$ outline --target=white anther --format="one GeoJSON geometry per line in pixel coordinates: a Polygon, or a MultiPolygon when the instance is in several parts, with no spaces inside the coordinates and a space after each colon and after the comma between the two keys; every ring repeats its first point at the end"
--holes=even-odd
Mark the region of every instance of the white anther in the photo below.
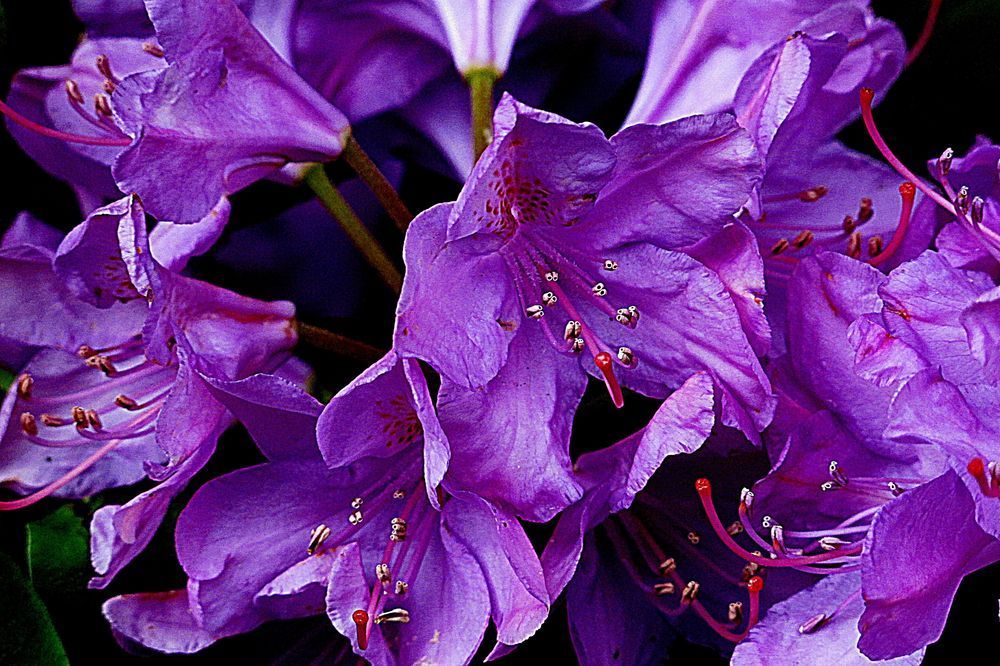
{"type": "Polygon", "coordinates": [[[675,587],[674,583],[670,582],[663,582],[661,583],[654,584],[653,589],[654,593],[658,596],[664,596],[672,594],[675,592],[675,587]]]}
{"type": "Polygon", "coordinates": [[[754,497],[754,493],[749,489],[744,487],[741,491],[741,502],[747,510],[752,506],[754,497]]]}
{"type": "Polygon", "coordinates": [[[352,508],[356,509],[360,509],[363,503],[363,498],[361,497],[357,497],[352,500],[351,504],[352,508]]]}
{"type": "Polygon", "coordinates": [[[585,341],[582,337],[578,337],[573,340],[571,344],[571,351],[575,353],[582,352],[585,347],[585,341]]]}
{"type": "Polygon", "coordinates": [[[617,262],[609,259],[604,261],[603,266],[604,270],[612,272],[617,270],[619,266],[617,262]]]}
{"type": "Polygon", "coordinates": [[[408,590],[408,583],[399,579],[395,584],[395,594],[398,596],[404,595],[408,590]]]}
{"type": "Polygon", "coordinates": [[[942,176],[946,176],[949,172],[952,165],[954,154],[953,148],[946,148],[938,159],[938,169],[942,176]]]}
{"type": "Polygon", "coordinates": [[[770,527],[774,524],[771,515],[765,515],[761,521],[762,526],[766,529],[770,529],[770,527]]]}
{"type": "Polygon", "coordinates": [[[405,491],[401,489],[397,489],[393,494],[393,498],[396,499],[403,499],[405,496],[405,491]]]}
{"type": "Polygon", "coordinates": [[[627,308],[621,308],[617,310],[615,318],[620,324],[625,325],[629,325],[631,321],[631,316],[627,308]]]}
{"type": "Polygon", "coordinates": [[[375,572],[378,580],[383,583],[388,583],[391,579],[388,564],[384,563],[379,563],[381,564],[376,565],[375,572]]]}
{"type": "Polygon", "coordinates": [[[545,306],[553,306],[558,302],[558,298],[553,291],[547,291],[542,296],[542,300],[545,306]]]}
{"type": "Polygon", "coordinates": [[[408,623],[410,620],[410,615],[407,610],[400,608],[396,608],[383,612],[376,616],[374,620],[375,624],[379,624],[387,622],[393,622],[408,623]]]}
{"type": "Polygon", "coordinates": [[[580,336],[582,328],[581,322],[573,320],[571,320],[566,323],[564,330],[564,338],[566,341],[570,341],[580,336]]]}
{"type": "Polygon", "coordinates": [[[849,544],[849,542],[837,537],[828,536],[820,539],[818,543],[823,550],[830,551],[835,550],[845,545],[849,544]]]}
{"type": "Polygon", "coordinates": [[[549,282],[557,282],[559,279],[559,272],[552,270],[554,271],[549,271],[545,273],[545,279],[549,282]]]}
{"type": "Polygon", "coordinates": [[[349,522],[353,525],[359,525],[363,520],[363,516],[361,511],[353,511],[348,517],[349,522]]]}
{"type": "Polygon", "coordinates": [[[618,349],[617,356],[619,360],[626,366],[631,368],[637,366],[637,360],[633,351],[627,347],[623,346],[618,349]]]}
{"type": "Polygon", "coordinates": [[[540,319],[544,314],[544,306],[536,304],[531,306],[527,308],[525,312],[528,317],[536,319],[540,319]]]}
{"type": "Polygon", "coordinates": [[[831,491],[838,487],[831,481],[826,481],[828,482],[823,482],[820,486],[821,490],[825,492],[826,491],[831,491]]]}
{"type": "Polygon", "coordinates": [[[779,550],[784,553],[785,547],[783,537],[783,529],[781,525],[776,524],[771,527],[770,533],[772,544],[779,550]]]}
{"type": "Polygon", "coordinates": [[[307,553],[310,555],[314,554],[319,547],[331,534],[331,530],[324,524],[319,524],[310,532],[310,540],[307,549],[307,553]]]}
{"type": "Polygon", "coordinates": [[[592,292],[595,296],[602,297],[607,296],[607,290],[603,282],[597,282],[592,288],[592,292]]]}
{"type": "Polygon", "coordinates": [[[810,618],[798,627],[798,632],[801,634],[811,634],[826,624],[829,618],[825,613],[820,613],[810,618]]]}
{"type": "Polygon", "coordinates": [[[895,481],[890,481],[886,484],[889,490],[893,496],[897,497],[903,493],[904,489],[900,487],[895,481]]]}

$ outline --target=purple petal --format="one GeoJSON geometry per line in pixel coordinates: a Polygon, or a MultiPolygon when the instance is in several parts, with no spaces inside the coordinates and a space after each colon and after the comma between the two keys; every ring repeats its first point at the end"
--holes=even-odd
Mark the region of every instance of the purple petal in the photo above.
{"type": "Polygon", "coordinates": [[[498,642],[507,645],[515,645],[526,640],[537,631],[548,615],[549,601],[541,564],[526,534],[515,517],[497,509],[485,501],[471,494],[461,493],[445,505],[443,516],[444,524],[478,561],[489,589],[492,618],[496,625],[498,642]]]}
{"type": "Polygon", "coordinates": [[[201,375],[213,397],[225,406],[245,426],[257,445],[269,460],[278,460],[316,457],[318,453],[316,441],[316,423],[323,406],[295,383],[274,375],[256,374],[241,380],[231,381],[201,375]]]}
{"type": "Polygon", "coordinates": [[[737,223],[726,226],[718,232],[682,250],[714,271],[724,283],[738,311],[742,327],[755,353],[759,356],[766,356],[771,344],[771,329],[763,310],[763,299],[765,291],[763,262],[753,233],[742,224],[737,223]]]}
{"type": "MultiPolygon", "coordinates": [[[[763,666],[773,663],[807,663],[819,666],[867,666],[874,663],[859,652],[857,643],[860,636],[856,622],[864,607],[861,598],[851,598],[852,592],[860,587],[860,574],[854,573],[823,577],[814,585],[770,607],[761,621],[750,632],[747,638],[737,645],[732,660],[732,666],[763,666]],[[830,614],[837,610],[833,616],[812,633],[801,633],[798,628],[818,614],[830,614]]],[[[878,663],[895,666],[917,666],[923,660],[923,649],[918,649],[913,654],[878,663]]]]}
{"type": "Polygon", "coordinates": [[[908,492],[880,512],[874,521],[862,558],[862,576],[865,605],[859,624],[862,636],[858,647],[871,659],[886,659],[918,650],[940,637],[955,593],[965,575],[1000,559],[1000,542],[980,529],[974,518],[974,505],[965,487],[955,474],[945,474],[932,482],[908,492]],[[948,529],[943,535],[938,525],[942,516],[947,516],[948,529]],[[920,566],[913,566],[915,552],[920,566]]]}
{"type": "Polygon", "coordinates": [[[475,493],[530,520],[544,522],[580,497],[582,492],[571,471],[569,443],[573,419],[587,381],[574,359],[560,357],[539,365],[537,350],[549,344],[540,332],[529,327],[515,336],[511,344],[507,361],[497,376],[482,389],[470,390],[445,380],[439,393],[439,408],[443,427],[453,445],[451,470],[448,477],[449,486],[475,493]],[[502,455],[497,454],[497,442],[502,442],[502,455]]]}
{"type": "Polygon", "coordinates": [[[116,302],[125,302],[145,296],[133,282],[132,274],[136,267],[129,267],[137,261],[147,262],[149,257],[139,258],[148,245],[145,239],[145,214],[138,197],[130,196],[93,211],[85,221],[70,231],[58,248],[53,263],[56,272],[77,297],[104,309],[116,302]]]}
{"type": "Polygon", "coordinates": [[[214,452],[216,440],[224,426],[217,428],[213,439],[201,443],[193,455],[178,465],[169,478],[131,500],[123,506],[115,505],[103,506],[94,514],[90,529],[91,562],[98,576],[91,579],[88,586],[92,588],[104,589],[124,567],[143,551],[153,537],[167,512],[170,503],[205,464],[214,452]]]}
{"type": "Polygon", "coordinates": [[[158,222],[149,235],[149,242],[153,258],[168,270],[176,272],[182,271],[191,257],[202,255],[210,249],[220,237],[229,219],[231,205],[227,197],[223,197],[209,213],[199,222],[187,226],[164,221],[158,222]]]}
{"type": "Polygon", "coordinates": [[[617,160],[613,177],[601,194],[592,214],[572,231],[576,234],[586,234],[592,246],[609,250],[634,242],[648,242],[671,250],[696,242],[732,223],[732,216],[747,200],[762,177],[761,158],[748,134],[727,113],[707,116],[696,116],[661,125],[635,125],[618,132],[611,140],[617,160]]]}
{"type": "Polygon", "coordinates": [[[484,386],[496,375],[506,360],[513,329],[521,318],[513,286],[507,277],[507,268],[502,258],[494,254],[474,255],[458,243],[445,244],[445,233],[452,204],[440,204],[425,211],[414,220],[408,232],[404,249],[407,273],[398,305],[394,345],[401,356],[413,355],[427,361],[440,373],[456,383],[472,388],[484,386]]]}
{"type": "Polygon", "coordinates": [[[214,642],[214,637],[199,626],[190,611],[187,592],[182,589],[167,592],[145,593],[117,596],[105,602],[102,611],[117,636],[166,653],[191,653],[199,651],[214,642]]]}
{"type": "Polygon", "coordinates": [[[963,327],[966,331],[972,355],[983,365],[987,381],[995,384],[1000,383],[1000,288],[996,288],[981,295],[962,314],[960,318],[963,327]]]}

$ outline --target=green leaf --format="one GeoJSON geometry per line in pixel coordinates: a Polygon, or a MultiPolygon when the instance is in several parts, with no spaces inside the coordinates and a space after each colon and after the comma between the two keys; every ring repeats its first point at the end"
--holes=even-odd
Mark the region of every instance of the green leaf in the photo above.
{"type": "Polygon", "coordinates": [[[64,505],[43,519],[27,524],[27,553],[29,572],[34,585],[40,594],[49,601],[63,595],[84,591],[91,572],[88,556],[88,532],[81,519],[74,511],[72,505],[64,505]]]}
{"type": "Polygon", "coordinates": [[[16,664],[26,666],[60,666],[69,663],[66,653],[45,606],[28,580],[9,556],[0,551],[0,640],[0,664],[16,664]]]}
{"type": "MultiPolygon", "coordinates": [[[[10,386],[14,379],[14,374],[2,368],[0,368],[0,392],[6,392],[10,386]]],[[[0,22],[2,22],[2,15],[0,15],[0,22]]]]}

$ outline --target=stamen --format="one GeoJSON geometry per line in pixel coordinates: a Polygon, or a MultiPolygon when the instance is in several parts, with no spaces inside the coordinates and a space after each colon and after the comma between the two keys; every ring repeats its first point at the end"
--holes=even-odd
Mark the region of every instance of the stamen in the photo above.
{"type": "Polygon", "coordinates": [[[688,604],[695,601],[700,590],[700,584],[693,580],[690,580],[685,586],[681,594],[681,602],[688,604]]]}
{"type": "Polygon", "coordinates": [[[98,431],[103,429],[103,424],[97,412],[93,409],[85,410],[86,421],[93,430],[98,431]]]}
{"type": "Polygon", "coordinates": [[[772,195],[763,197],[763,203],[773,203],[794,200],[798,200],[802,202],[809,203],[817,201],[829,192],[829,187],[820,185],[797,192],[786,194],[772,195]]]}
{"type": "Polygon", "coordinates": [[[773,255],[778,255],[782,253],[788,249],[789,245],[789,241],[784,238],[780,239],[771,247],[770,252],[773,255]]]}
{"type": "Polygon", "coordinates": [[[862,548],[861,543],[833,552],[809,556],[790,555],[768,558],[748,552],[743,548],[728,534],[717,513],[711,495],[711,485],[708,479],[703,478],[696,480],[695,487],[707,517],[719,539],[736,555],[747,561],[767,567],[800,567],[804,565],[821,563],[860,553],[862,548]]]}
{"type": "Polygon", "coordinates": [[[331,534],[331,530],[324,524],[319,524],[310,532],[310,540],[307,549],[307,553],[312,556],[322,544],[331,534]]]}
{"type": "Polygon", "coordinates": [[[145,42],[142,46],[142,50],[146,53],[155,57],[161,58],[164,57],[164,52],[162,48],[156,44],[151,42],[145,42]]]}
{"type": "Polygon", "coordinates": [[[874,215],[873,202],[871,198],[867,197],[862,197],[857,215],[858,224],[863,224],[871,220],[874,215]]]}
{"type": "Polygon", "coordinates": [[[814,238],[813,232],[809,230],[802,230],[792,241],[792,245],[797,249],[802,249],[811,243],[814,238]]]}
{"type": "Polygon", "coordinates": [[[811,634],[823,626],[828,622],[829,618],[825,613],[819,613],[809,619],[798,627],[798,632],[801,634],[811,634]]]}
{"type": "Polygon", "coordinates": [[[21,373],[17,379],[17,393],[18,397],[25,400],[30,399],[34,382],[32,376],[28,373],[21,373]]]}
{"type": "Polygon", "coordinates": [[[29,412],[25,412],[20,415],[20,423],[22,431],[29,436],[38,436],[38,428],[36,420],[33,414],[29,412]]]}
{"type": "Polygon", "coordinates": [[[124,137],[97,137],[73,134],[47,127],[35,122],[20,114],[4,102],[0,100],[0,112],[22,127],[42,136],[60,140],[71,143],[77,143],[85,145],[116,147],[124,147],[131,144],[131,139],[124,137]]]}
{"type": "Polygon", "coordinates": [[[665,596],[673,594],[675,591],[675,584],[672,582],[661,582],[653,585],[654,594],[658,596],[665,596]]]}
{"type": "Polygon", "coordinates": [[[862,118],[865,126],[876,147],[883,156],[896,171],[950,213],[954,215],[955,211],[950,202],[921,180],[900,161],[892,152],[881,135],[874,121],[872,110],[872,105],[874,98],[874,90],[866,87],[861,89],[860,96],[862,118]]]}
{"type": "Polygon", "coordinates": [[[400,608],[396,608],[383,612],[376,616],[374,622],[377,624],[388,622],[408,623],[410,620],[410,615],[407,610],[400,608]]]}
{"type": "Polygon", "coordinates": [[[77,82],[71,79],[67,79],[64,84],[66,92],[71,104],[80,105],[84,103],[85,99],[77,82]]]}
{"type": "Polygon", "coordinates": [[[731,624],[738,626],[741,623],[743,615],[743,606],[741,602],[731,602],[728,607],[727,618],[731,624]]]}
{"type": "Polygon", "coordinates": [[[855,259],[860,258],[862,241],[860,232],[856,231],[849,236],[846,251],[847,255],[855,259]]]}
{"type": "Polygon", "coordinates": [[[868,255],[873,258],[881,253],[883,249],[883,240],[881,236],[876,235],[869,238],[868,245],[868,255]]]}
{"type": "Polygon", "coordinates": [[[397,580],[395,584],[394,593],[398,596],[402,596],[406,594],[408,590],[408,583],[402,580],[397,580]]]}
{"type": "Polygon", "coordinates": [[[84,428],[88,427],[88,421],[85,410],[82,407],[74,406],[71,411],[73,421],[78,428],[84,428]]]}
{"type": "Polygon", "coordinates": [[[113,114],[109,98],[104,94],[97,93],[94,98],[94,102],[95,112],[100,116],[107,117],[111,117],[113,114]]]}
{"type": "Polygon", "coordinates": [[[908,231],[917,187],[911,182],[905,182],[898,187],[901,198],[901,206],[899,222],[891,240],[887,247],[867,262],[871,265],[878,266],[890,259],[902,245],[908,231]]]}
{"type": "Polygon", "coordinates": [[[357,631],[357,640],[359,649],[366,650],[368,646],[368,634],[367,627],[369,620],[369,616],[368,612],[362,609],[357,609],[352,614],[352,619],[356,625],[357,631]]]}
{"type": "Polygon", "coordinates": [[[930,0],[930,4],[925,22],[921,32],[917,40],[908,53],[904,62],[904,67],[910,66],[919,56],[931,38],[941,6],[943,0],[930,0]]]}
{"type": "Polygon", "coordinates": [[[119,394],[114,398],[114,403],[118,406],[129,411],[134,411],[139,409],[140,407],[139,403],[135,400],[123,394],[119,394]]]}
{"type": "Polygon", "coordinates": [[[603,267],[605,271],[612,272],[617,270],[619,266],[618,262],[608,259],[603,262],[603,267]]]}
{"type": "Polygon", "coordinates": [[[554,305],[558,302],[558,297],[551,291],[547,291],[542,296],[542,300],[545,306],[549,306],[550,307],[554,305]]]}
{"type": "Polygon", "coordinates": [[[11,501],[0,501],[0,511],[15,510],[29,506],[49,496],[67,484],[92,466],[121,443],[120,438],[107,443],[61,477],[37,491],[20,499],[11,501]]]}

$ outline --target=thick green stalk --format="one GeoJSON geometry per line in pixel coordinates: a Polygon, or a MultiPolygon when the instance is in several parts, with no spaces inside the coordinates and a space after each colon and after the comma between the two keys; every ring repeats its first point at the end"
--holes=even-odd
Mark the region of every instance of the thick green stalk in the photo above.
{"type": "Polygon", "coordinates": [[[494,85],[499,76],[498,71],[488,68],[470,70],[466,75],[466,79],[470,88],[471,100],[471,113],[473,138],[474,160],[478,160],[481,155],[492,140],[493,92],[494,85]]]}

